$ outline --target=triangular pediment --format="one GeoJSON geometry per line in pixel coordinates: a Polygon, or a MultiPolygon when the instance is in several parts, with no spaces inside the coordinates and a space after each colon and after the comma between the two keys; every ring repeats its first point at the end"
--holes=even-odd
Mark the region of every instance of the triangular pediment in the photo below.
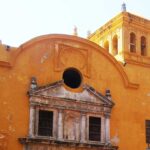
{"type": "Polygon", "coordinates": [[[53,98],[51,97],[58,98],[71,100],[75,100],[77,101],[93,103],[98,104],[104,105],[112,107],[115,104],[105,96],[104,96],[100,93],[95,90],[95,89],[88,85],[84,84],[82,86],[83,89],[82,92],[74,92],[67,90],[64,86],[64,85],[63,81],[59,81],[57,82],[43,86],[34,88],[29,91],[29,95],[32,96],[36,96],[41,97],[39,96],[43,97],[43,96],[47,98],[53,98]]]}

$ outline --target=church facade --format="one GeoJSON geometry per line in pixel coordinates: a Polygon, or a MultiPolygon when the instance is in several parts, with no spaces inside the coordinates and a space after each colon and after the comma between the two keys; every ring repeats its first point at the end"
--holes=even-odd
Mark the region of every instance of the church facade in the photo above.
{"type": "Polygon", "coordinates": [[[122,12],[87,38],[89,39],[84,39],[76,36],[66,35],[46,35],[35,38],[23,44],[17,48],[8,46],[1,43],[0,46],[0,111],[0,150],[82,150],[88,149],[93,150],[122,150],[126,149],[131,150],[142,150],[147,148],[150,142],[150,73],[149,69],[150,65],[150,21],[146,19],[136,16],[127,12],[122,12]]]}

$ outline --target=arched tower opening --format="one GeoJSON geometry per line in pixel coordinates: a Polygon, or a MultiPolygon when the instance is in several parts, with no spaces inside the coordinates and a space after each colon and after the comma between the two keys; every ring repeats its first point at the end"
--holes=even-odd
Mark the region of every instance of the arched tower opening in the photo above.
{"type": "Polygon", "coordinates": [[[118,36],[116,34],[113,38],[113,48],[112,53],[113,55],[117,55],[118,53],[118,36]]]}
{"type": "Polygon", "coordinates": [[[136,36],[133,32],[131,33],[130,34],[130,52],[131,52],[135,53],[136,51],[136,36]]]}
{"type": "Polygon", "coordinates": [[[109,53],[109,44],[108,39],[106,42],[105,40],[104,47],[109,53]]]}

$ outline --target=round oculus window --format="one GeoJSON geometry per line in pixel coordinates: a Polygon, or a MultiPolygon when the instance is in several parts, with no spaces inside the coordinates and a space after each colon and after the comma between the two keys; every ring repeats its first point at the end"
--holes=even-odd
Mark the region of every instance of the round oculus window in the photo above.
{"type": "Polygon", "coordinates": [[[64,82],[68,87],[73,88],[78,88],[80,86],[82,79],[81,74],[77,69],[73,68],[68,68],[70,69],[66,69],[63,74],[63,78],[64,82]]]}

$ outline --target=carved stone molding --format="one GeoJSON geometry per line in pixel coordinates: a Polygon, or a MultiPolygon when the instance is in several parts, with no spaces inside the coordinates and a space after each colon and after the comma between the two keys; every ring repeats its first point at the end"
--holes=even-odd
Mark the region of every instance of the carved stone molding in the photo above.
{"type": "Polygon", "coordinates": [[[37,96],[32,99],[31,105],[39,106],[43,106],[47,107],[45,106],[52,108],[63,109],[74,110],[86,112],[93,112],[102,113],[102,115],[104,111],[106,111],[110,112],[110,109],[109,108],[104,110],[104,106],[103,106],[99,104],[95,104],[95,105],[91,103],[88,103],[76,101],[71,100],[71,102],[68,98],[68,100],[55,98],[51,98],[51,99],[44,97],[39,97],[37,96]]]}
{"type": "Polygon", "coordinates": [[[62,44],[56,43],[55,46],[55,55],[54,70],[57,71],[61,71],[65,68],[74,66],[74,67],[78,68],[82,71],[84,76],[90,77],[90,59],[91,61],[90,52],[88,49],[74,47],[69,45],[62,44]],[[79,63],[75,61],[80,61],[80,63],[79,63]]]}
{"type": "Polygon", "coordinates": [[[81,148],[84,149],[97,150],[95,149],[102,150],[116,150],[119,148],[116,146],[112,146],[111,144],[107,144],[107,145],[103,143],[92,142],[90,143],[83,143],[71,141],[66,140],[62,141],[57,140],[53,139],[35,138],[19,138],[19,142],[22,144],[26,145],[25,148],[25,150],[42,150],[46,147],[48,148],[46,149],[56,150],[58,147],[58,145],[60,149],[65,150],[66,148],[70,148],[68,149],[75,147],[76,149],[77,150],[81,150],[81,148]]]}

